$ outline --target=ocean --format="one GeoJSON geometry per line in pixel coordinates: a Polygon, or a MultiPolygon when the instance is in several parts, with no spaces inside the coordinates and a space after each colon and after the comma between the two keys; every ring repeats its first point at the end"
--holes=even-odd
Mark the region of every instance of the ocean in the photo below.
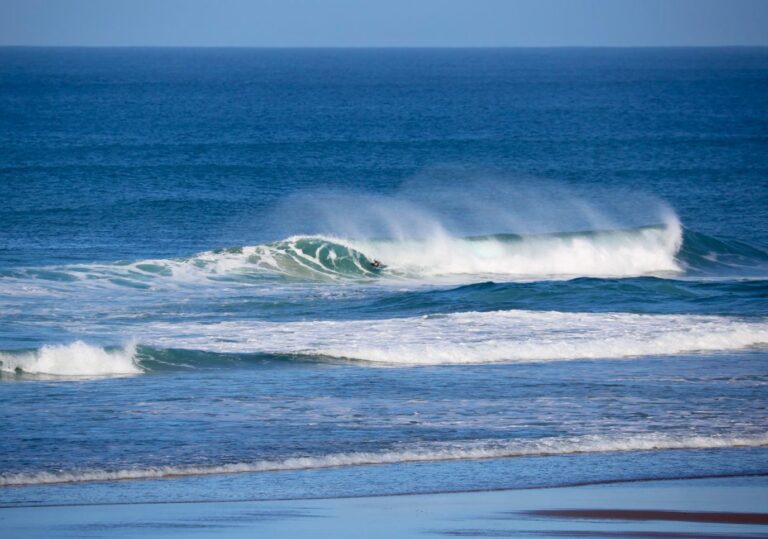
{"type": "Polygon", "coordinates": [[[3,506],[93,503],[337,497],[555,486],[631,480],[768,474],[768,49],[198,49],[0,48],[0,502],[3,506]]]}

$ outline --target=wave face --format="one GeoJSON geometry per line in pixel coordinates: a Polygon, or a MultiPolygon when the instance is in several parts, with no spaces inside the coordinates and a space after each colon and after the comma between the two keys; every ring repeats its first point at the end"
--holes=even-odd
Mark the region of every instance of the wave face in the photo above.
{"type": "Polygon", "coordinates": [[[437,461],[445,461],[563,455],[585,453],[597,453],[670,449],[712,449],[768,446],[768,435],[747,437],[693,436],[688,437],[659,434],[617,438],[589,436],[574,438],[551,438],[536,440],[500,441],[496,440],[455,443],[439,443],[416,445],[389,451],[344,453],[315,456],[293,457],[280,460],[266,460],[207,466],[168,466],[114,470],[87,470],[68,472],[46,472],[30,474],[0,474],[0,486],[11,486],[159,478],[203,475],[304,470],[338,467],[437,461]]]}
{"type": "Polygon", "coordinates": [[[329,279],[371,277],[380,273],[373,265],[373,259],[338,239],[315,236],[303,237],[299,236],[270,244],[247,248],[242,252],[246,256],[244,265],[239,266],[239,270],[247,271],[255,269],[266,272],[295,278],[318,279],[329,279]]]}

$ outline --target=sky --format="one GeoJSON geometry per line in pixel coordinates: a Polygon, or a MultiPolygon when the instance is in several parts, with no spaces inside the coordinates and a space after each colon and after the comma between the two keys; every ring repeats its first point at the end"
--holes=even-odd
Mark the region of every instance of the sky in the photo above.
{"type": "Polygon", "coordinates": [[[184,46],[293,47],[439,47],[639,46],[768,46],[768,0],[0,0],[0,45],[79,46],[184,46]]]}

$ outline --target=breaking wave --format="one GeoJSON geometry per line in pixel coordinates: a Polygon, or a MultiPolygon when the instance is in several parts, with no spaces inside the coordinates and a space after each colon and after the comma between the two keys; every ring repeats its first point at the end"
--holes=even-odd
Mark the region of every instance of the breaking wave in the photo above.
{"type": "Polygon", "coordinates": [[[221,281],[249,282],[278,277],[292,281],[461,282],[488,280],[542,280],[581,277],[628,277],[648,275],[671,275],[764,276],[768,267],[768,251],[762,247],[683,230],[677,221],[671,220],[668,224],[630,229],[526,235],[507,234],[461,237],[438,233],[423,239],[355,239],[326,236],[295,236],[277,242],[209,251],[187,258],[17,269],[6,273],[5,277],[51,283],[65,287],[106,283],[137,289],[152,289],[171,284],[190,284],[221,281]],[[376,260],[382,262],[380,268],[373,265],[376,260]]]}
{"type": "Polygon", "coordinates": [[[36,351],[8,353],[0,353],[0,372],[16,374],[47,375],[69,377],[82,377],[126,375],[137,374],[144,372],[139,366],[136,359],[136,347],[134,343],[125,347],[111,350],[89,345],[81,341],[76,341],[66,345],[44,345],[36,351]]]}
{"type": "Polygon", "coordinates": [[[589,276],[626,276],[668,272],[679,272],[681,268],[674,258],[681,244],[681,230],[677,222],[664,226],[644,227],[627,230],[528,235],[502,234],[462,238],[439,234],[426,242],[417,240],[385,241],[353,241],[354,248],[384,261],[393,273],[409,276],[434,277],[455,275],[508,276],[523,278],[589,276]]]}
{"type": "Polygon", "coordinates": [[[177,282],[193,282],[203,280],[250,280],[268,277],[281,277],[296,280],[428,280],[455,277],[474,280],[500,276],[513,279],[565,278],[579,276],[617,277],[679,272],[683,269],[676,258],[682,239],[681,226],[675,221],[665,225],[616,230],[531,235],[499,234],[486,236],[456,237],[441,233],[419,239],[348,239],[326,236],[296,236],[272,243],[210,251],[185,259],[163,259],[121,263],[80,265],[16,270],[11,276],[69,283],[73,281],[90,283],[107,281],[118,285],[136,288],[150,288],[165,279],[177,282]],[[380,260],[383,267],[374,267],[374,260],[380,260]]]}
{"type": "Polygon", "coordinates": [[[426,365],[460,363],[515,363],[627,357],[732,350],[768,343],[768,322],[763,318],[752,320],[700,315],[653,315],[622,313],[570,313],[550,311],[512,311],[470,312],[379,320],[310,321],[278,323],[261,321],[175,324],[156,323],[144,327],[143,343],[170,348],[181,348],[223,353],[296,354],[358,360],[389,364],[426,365]]]}
{"type": "Polygon", "coordinates": [[[122,348],[104,349],[78,341],[68,345],[47,345],[35,351],[0,353],[0,371],[17,375],[45,375],[62,377],[117,376],[174,370],[241,366],[254,359],[354,360],[372,364],[414,366],[418,365],[516,363],[624,358],[735,350],[768,344],[768,322],[763,317],[751,319],[702,315],[655,315],[624,313],[568,313],[564,312],[512,310],[487,312],[469,312],[378,320],[328,320],[289,322],[248,321],[151,323],[140,326],[134,336],[143,346],[132,344],[122,348]]]}
{"type": "Polygon", "coordinates": [[[708,449],[750,447],[763,447],[768,445],[768,435],[735,437],[711,436],[678,436],[662,434],[645,434],[624,438],[609,438],[595,435],[569,438],[547,438],[530,440],[447,442],[408,446],[382,452],[360,452],[340,453],[316,456],[299,456],[276,460],[261,460],[205,466],[163,466],[114,470],[88,470],[0,474],[0,486],[16,486],[61,483],[178,477],[201,475],[265,472],[418,462],[505,458],[533,456],[550,456],[585,453],[687,449],[708,449]]]}

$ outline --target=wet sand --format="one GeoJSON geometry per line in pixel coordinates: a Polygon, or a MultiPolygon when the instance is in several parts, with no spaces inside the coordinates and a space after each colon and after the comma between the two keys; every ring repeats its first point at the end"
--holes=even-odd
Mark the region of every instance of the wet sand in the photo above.
{"type": "Polygon", "coordinates": [[[732,478],[621,483],[558,488],[356,498],[261,501],[10,507],[0,508],[0,534],[4,537],[213,537],[234,538],[257,537],[333,538],[446,537],[704,537],[768,537],[768,477],[736,477],[732,478]]]}
{"type": "Polygon", "coordinates": [[[707,512],[679,511],[620,510],[600,509],[582,509],[578,510],[541,510],[529,511],[528,514],[534,516],[552,517],[570,519],[626,520],[691,522],[710,523],[768,525],[768,513],[707,512]]]}

